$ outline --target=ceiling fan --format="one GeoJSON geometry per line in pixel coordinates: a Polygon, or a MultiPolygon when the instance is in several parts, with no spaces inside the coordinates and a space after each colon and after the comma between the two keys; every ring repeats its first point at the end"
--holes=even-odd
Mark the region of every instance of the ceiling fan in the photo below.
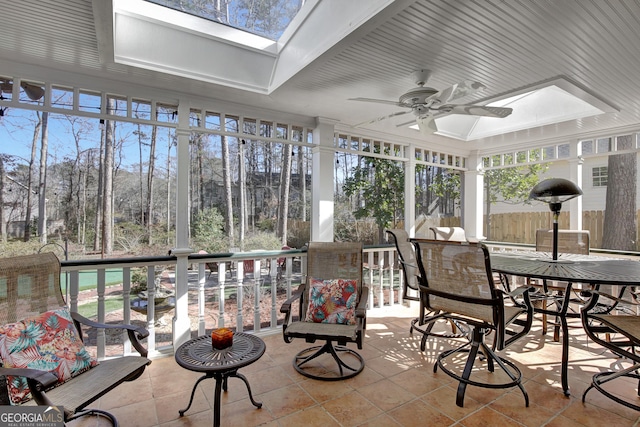
{"type": "Polygon", "coordinates": [[[459,114],[503,118],[511,114],[513,110],[509,108],[496,107],[468,104],[448,104],[454,100],[472,94],[486,87],[478,81],[465,80],[440,91],[425,85],[431,73],[430,70],[423,69],[412,72],[417,86],[400,96],[398,101],[394,101],[366,98],[353,98],[349,100],[388,104],[406,108],[411,110],[397,112],[357,124],[356,127],[380,121],[413,112],[415,118],[408,122],[398,124],[397,128],[416,122],[422,134],[430,134],[438,131],[435,119],[450,114],[459,114]]]}

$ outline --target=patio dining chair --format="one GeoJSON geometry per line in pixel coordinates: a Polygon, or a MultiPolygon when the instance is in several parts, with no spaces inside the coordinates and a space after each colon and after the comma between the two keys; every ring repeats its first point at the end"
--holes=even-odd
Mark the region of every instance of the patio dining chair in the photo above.
{"type": "Polygon", "coordinates": [[[385,231],[393,240],[398,254],[398,258],[403,271],[403,294],[405,300],[416,301],[420,301],[419,316],[411,320],[410,333],[415,330],[423,334],[421,342],[421,349],[424,350],[426,345],[426,341],[429,335],[436,334],[443,337],[455,338],[465,336],[468,331],[464,326],[458,325],[452,320],[449,321],[452,332],[441,332],[437,333],[433,331],[434,323],[428,321],[429,317],[438,314],[427,310],[424,301],[419,292],[418,283],[418,277],[420,273],[415,256],[414,248],[410,240],[407,232],[403,229],[389,229],[385,231]]]}
{"type": "Polygon", "coordinates": [[[363,282],[363,251],[362,243],[341,242],[311,242],[308,247],[306,277],[305,281],[288,300],[284,302],[280,310],[285,316],[283,327],[283,338],[286,343],[290,343],[293,339],[300,338],[309,343],[324,340],[324,344],[304,349],[295,355],[293,365],[297,372],[305,376],[320,380],[332,381],[350,378],[360,373],[365,365],[364,358],[356,351],[347,347],[347,343],[355,343],[358,349],[362,349],[366,319],[366,310],[369,292],[368,288],[363,282]],[[293,305],[296,301],[298,305],[297,319],[293,310],[293,305]],[[318,363],[311,363],[314,359],[318,363]]]}
{"type": "MultiPolygon", "coordinates": [[[[541,280],[531,279],[527,282],[535,291],[530,294],[536,313],[541,314],[542,322],[542,335],[546,334],[548,327],[548,316],[554,317],[553,325],[554,329],[553,340],[558,342],[560,338],[560,331],[567,329],[562,327],[567,318],[580,318],[579,309],[571,306],[576,304],[581,305],[585,302],[578,292],[573,295],[564,295],[568,284],[541,280]]],[[[585,230],[558,230],[558,252],[562,254],[589,255],[590,251],[590,232],[585,230]]],[[[551,252],[553,248],[553,230],[539,229],[536,233],[536,252],[551,252]]]]}
{"type": "Polygon", "coordinates": [[[440,366],[441,370],[459,382],[455,403],[462,408],[467,385],[491,388],[505,388],[518,387],[524,395],[526,406],[530,405],[528,395],[522,384],[522,373],[514,363],[496,354],[529,332],[532,322],[533,310],[528,297],[528,288],[522,287],[514,290],[510,295],[519,294],[522,304],[505,305],[505,290],[493,280],[488,248],[480,243],[453,242],[430,240],[412,240],[416,250],[416,256],[420,270],[419,288],[424,297],[427,308],[438,314],[429,318],[430,323],[443,319],[451,319],[468,325],[471,330],[470,335],[459,347],[442,351],[437,357],[433,372],[440,366]],[[488,379],[480,372],[485,365],[490,373],[495,371],[495,364],[507,375],[499,378],[492,376],[488,379]],[[469,353],[462,370],[456,362],[461,354],[469,353]],[[485,337],[490,333],[494,334],[493,343],[490,347],[485,342],[485,337]]]}
{"type": "Polygon", "coordinates": [[[615,362],[611,364],[611,370],[599,372],[593,375],[592,382],[584,392],[582,398],[583,403],[589,391],[595,388],[605,396],[627,407],[640,411],[638,400],[640,396],[640,355],[637,351],[640,347],[640,316],[638,316],[638,294],[630,287],[624,289],[616,296],[595,290],[585,291],[590,297],[581,311],[582,324],[589,338],[606,349],[610,350],[616,358],[615,362]],[[621,383],[623,378],[630,378],[637,381],[635,389],[636,393],[633,397],[624,394],[623,390],[629,390],[628,386],[617,388],[612,386],[612,382],[621,383]],[[615,305],[616,309],[603,314],[599,307],[600,305],[611,306],[615,305]]]}
{"type": "Polygon", "coordinates": [[[139,377],[151,362],[147,357],[147,350],[139,341],[149,334],[144,328],[128,325],[100,324],[68,310],[60,286],[61,269],[59,260],[53,252],[0,259],[0,386],[0,405],[28,405],[63,406],[65,423],[86,415],[105,416],[115,426],[119,426],[116,417],[104,410],[86,408],[92,403],[125,381],[131,381],[139,377]],[[131,344],[141,355],[130,355],[98,361],[91,356],[84,345],[81,325],[97,328],[126,330],[131,344]]]}

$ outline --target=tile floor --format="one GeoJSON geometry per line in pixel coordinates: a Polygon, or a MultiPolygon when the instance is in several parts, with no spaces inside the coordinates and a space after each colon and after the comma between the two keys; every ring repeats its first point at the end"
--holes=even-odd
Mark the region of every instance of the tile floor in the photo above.
{"type": "MultiPolygon", "coordinates": [[[[267,349],[263,357],[256,363],[240,370],[249,380],[256,400],[263,402],[261,410],[251,404],[243,381],[231,377],[227,391],[222,398],[222,426],[408,426],[633,426],[640,425],[640,414],[605,398],[593,389],[587,396],[586,404],[580,401],[593,373],[619,363],[611,354],[588,341],[580,328],[571,329],[570,379],[571,397],[565,397],[559,387],[561,345],[540,334],[540,322],[535,322],[531,333],[503,353],[521,368],[531,405],[525,408],[523,396],[517,388],[505,390],[468,387],[463,408],[456,407],[455,400],[457,383],[440,371],[433,373],[434,358],[442,349],[451,346],[452,342],[430,342],[425,352],[419,350],[419,335],[410,335],[408,325],[417,310],[400,308],[371,310],[368,315],[365,344],[361,353],[366,361],[366,368],[357,377],[337,382],[325,382],[309,379],[297,373],[291,365],[293,355],[309,345],[301,341],[285,345],[280,334],[263,336],[267,349]]],[[[186,407],[192,387],[200,374],[184,370],[170,357],[154,360],[141,378],[121,386],[100,400],[95,406],[112,411],[119,419],[122,427],[212,426],[213,379],[203,381],[197,388],[194,403],[184,417],[179,417],[178,410],[186,407]]],[[[108,425],[95,417],[70,423],[76,427],[108,425]]],[[[618,387],[621,393],[634,396],[636,383],[623,381],[618,387]]]]}

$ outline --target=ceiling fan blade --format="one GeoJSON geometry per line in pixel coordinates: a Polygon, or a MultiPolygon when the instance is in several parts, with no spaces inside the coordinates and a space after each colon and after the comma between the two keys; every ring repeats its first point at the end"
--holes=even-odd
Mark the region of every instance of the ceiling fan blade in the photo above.
{"type": "Polygon", "coordinates": [[[382,100],[378,99],[364,98],[349,98],[348,100],[354,101],[367,102],[378,103],[382,104],[393,105],[402,107],[406,105],[404,105],[396,101],[382,100]]]}
{"type": "Polygon", "coordinates": [[[403,111],[394,113],[389,115],[383,116],[367,121],[354,125],[354,127],[359,127],[367,124],[371,124],[390,118],[410,113],[411,111],[409,110],[407,111],[403,111]]]}
{"type": "Polygon", "coordinates": [[[461,114],[491,117],[500,118],[504,118],[508,116],[513,112],[512,108],[495,107],[475,105],[443,105],[438,109],[440,114],[437,115],[452,114],[461,114]]]}
{"type": "Polygon", "coordinates": [[[485,86],[481,83],[476,81],[470,80],[465,80],[461,82],[453,85],[429,97],[428,99],[437,99],[443,104],[451,101],[474,93],[481,90],[485,89],[485,86]]]}

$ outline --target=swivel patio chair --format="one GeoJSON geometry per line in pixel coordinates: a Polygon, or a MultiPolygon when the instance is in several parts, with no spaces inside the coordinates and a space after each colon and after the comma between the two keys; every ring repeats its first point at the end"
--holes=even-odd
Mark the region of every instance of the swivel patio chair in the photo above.
{"type": "Polygon", "coordinates": [[[139,341],[149,334],[144,328],[127,325],[99,324],[67,309],[60,286],[61,267],[58,258],[51,252],[0,259],[0,386],[0,405],[43,405],[64,407],[64,423],[86,415],[96,415],[108,418],[115,427],[119,425],[114,415],[102,410],[86,407],[123,382],[137,379],[151,361],[146,358],[147,350],[139,341]],[[141,356],[131,355],[100,361],[93,359],[84,347],[81,324],[94,328],[122,329],[127,331],[130,342],[141,356]]]}
{"type": "Polygon", "coordinates": [[[355,351],[347,347],[347,343],[355,343],[361,350],[366,324],[366,312],[369,290],[363,283],[362,243],[311,242],[308,247],[307,258],[306,280],[282,306],[280,310],[285,316],[283,327],[284,342],[289,343],[296,338],[300,338],[309,343],[315,343],[318,339],[326,343],[302,350],[294,357],[293,366],[300,374],[314,379],[331,381],[349,378],[358,374],[363,370],[365,362],[362,356],[355,351]],[[292,308],[295,301],[298,305],[297,319],[292,308]]]}
{"type": "Polygon", "coordinates": [[[612,365],[612,370],[597,373],[593,376],[591,385],[583,392],[582,401],[584,402],[589,391],[594,388],[598,390],[605,396],[627,407],[640,411],[638,400],[640,396],[640,355],[637,350],[640,346],[640,318],[637,314],[638,304],[638,295],[629,288],[623,288],[619,295],[615,296],[602,292],[593,290],[585,292],[591,296],[581,311],[582,324],[589,338],[598,344],[612,352],[617,359],[612,365]],[[608,383],[624,377],[638,380],[635,397],[626,397],[608,383]],[[600,312],[599,305],[611,306],[615,305],[617,309],[604,313],[600,312]]]}
{"type": "Polygon", "coordinates": [[[429,321],[434,322],[440,319],[450,319],[463,322],[471,328],[470,338],[464,340],[461,346],[440,352],[434,365],[434,373],[439,366],[446,374],[459,381],[456,399],[456,404],[462,408],[467,385],[491,388],[508,388],[517,386],[524,395],[526,407],[529,403],[528,395],[522,384],[522,373],[514,363],[497,355],[495,351],[500,351],[529,332],[532,322],[533,310],[528,297],[528,288],[518,288],[510,295],[519,294],[522,305],[505,305],[505,290],[494,282],[487,247],[480,243],[453,242],[430,240],[411,240],[416,248],[416,256],[420,270],[419,288],[424,297],[427,308],[439,314],[431,317],[429,321]],[[496,363],[507,376],[503,378],[496,378],[483,382],[477,379],[480,365],[485,365],[490,372],[494,372],[496,363]],[[456,356],[460,353],[469,353],[463,369],[456,369],[456,356]],[[485,338],[491,331],[494,335],[493,346],[485,344],[485,338]]]}

